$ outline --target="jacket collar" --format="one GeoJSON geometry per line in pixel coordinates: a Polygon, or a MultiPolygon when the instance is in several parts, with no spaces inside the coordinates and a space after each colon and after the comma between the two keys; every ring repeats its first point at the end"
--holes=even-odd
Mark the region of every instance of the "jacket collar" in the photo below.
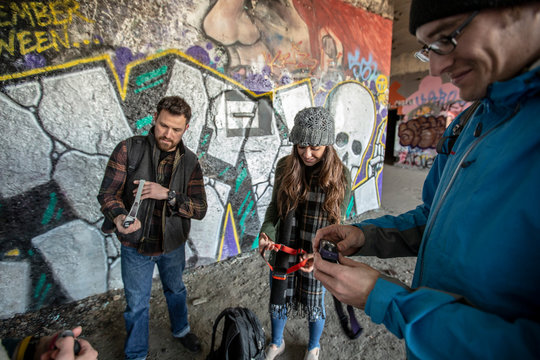
{"type": "Polygon", "coordinates": [[[502,82],[496,82],[490,85],[487,92],[486,99],[497,106],[499,105],[506,106],[514,106],[518,101],[537,96],[540,91],[540,59],[527,71],[509,80],[502,82]]]}

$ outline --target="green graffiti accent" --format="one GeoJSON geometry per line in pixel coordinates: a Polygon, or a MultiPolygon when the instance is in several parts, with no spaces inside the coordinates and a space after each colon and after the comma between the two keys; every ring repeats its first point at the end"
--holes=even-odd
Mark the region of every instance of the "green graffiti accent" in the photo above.
{"type": "Polygon", "coordinates": [[[139,87],[140,86],[150,81],[155,78],[157,78],[163,75],[167,72],[168,68],[169,67],[165,65],[157,69],[140,75],[136,78],[136,83],[139,87]]]}
{"type": "Polygon", "coordinates": [[[258,234],[254,241],[251,247],[251,250],[256,249],[259,247],[259,236],[258,234]]]}
{"type": "Polygon", "coordinates": [[[244,200],[239,209],[238,208],[237,216],[240,216],[240,214],[244,206],[249,198],[251,194],[251,191],[249,191],[244,200]]]}
{"type": "Polygon", "coordinates": [[[243,214],[241,220],[240,219],[239,224],[243,229],[245,221],[245,220],[249,214],[251,210],[252,206],[253,208],[254,202],[252,201],[251,200],[246,210],[243,214]]]}
{"type": "Polygon", "coordinates": [[[242,168],[242,172],[240,174],[237,178],[236,183],[236,187],[235,192],[237,193],[242,183],[245,179],[247,176],[247,170],[244,168],[242,168]]]}
{"type": "Polygon", "coordinates": [[[148,89],[159,85],[163,83],[164,81],[165,80],[161,79],[157,81],[141,88],[138,88],[134,90],[135,95],[136,94],[140,92],[144,91],[148,89]]]}
{"type": "Polygon", "coordinates": [[[45,274],[41,274],[40,278],[34,292],[33,298],[37,299],[44,285],[46,280],[46,276],[45,274]]]}
{"type": "Polygon", "coordinates": [[[41,224],[44,225],[48,224],[51,220],[53,216],[56,205],[58,200],[57,201],[56,192],[55,194],[54,192],[50,194],[50,199],[49,204],[44,214],[42,219],[41,224]]]}
{"type": "Polygon", "coordinates": [[[28,254],[29,256],[33,256],[34,254],[34,252],[31,248],[29,251],[28,249],[28,254]]]}
{"type": "Polygon", "coordinates": [[[143,136],[144,136],[148,135],[149,131],[147,130],[144,131],[140,134],[143,136]]]}
{"type": "Polygon", "coordinates": [[[57,212],[55,220],[58,220],[56,221],[60,220],[63,213],[63,209],[61,207],[57,212]]]}
{"type": "Polygon", "coordinates": [[[219,177],[222,177],[227,171],[228,173],[229,167],[225,168],[219,175],[219,177]]]}
{"type": "Polygon", "coordinates": [[[207,143],[208,139],[210,136],[210,134],[206,134],[204,137],[204,138],[201,144],[203,146],[207,143]]]}
{"type": "Polygon", "coordinates": [[[42,307],[45,299],[52,286],[51,284],[47,284],[45,288],[45,289],[41,295],[41,296],[38,302],[38,309],[42,307]]]}
{"type": "Polygon", "coordinates": [[[153,116],[149,115],[136,121],[136,129],[140,129],[146,126],[151,124],[153,119],[153,116]]]}
{"type": "Polygon", "coordinates": [[[354,201],[354,196],[351,196],[346,212],[346,217],[347,219],[351,218],[352,214],[351,214],[353,209],[354,201]]]}
{"type": "Polygon", "coordinates": [[[287,139],[288,138],[288,134],[285,131],[286,128],[285,125],[282,125],[280,130],[283,132],[283,139],[287,139]]]}
{"type": "Polygon", "coordinates": [[[201,151],[201,153],[198,157],[198,159],[201,159],[205,154],[204,150],[202,153],[201,151]]]}

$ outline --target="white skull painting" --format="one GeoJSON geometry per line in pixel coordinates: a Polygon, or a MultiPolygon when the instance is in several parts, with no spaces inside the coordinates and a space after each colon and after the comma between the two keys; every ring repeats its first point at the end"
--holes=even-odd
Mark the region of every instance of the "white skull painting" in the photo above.
{"type": "MultiPolygon", "coordinates": [[[[376,108],[375,101],[370,91],[358,82],[348,82],[342,84],[331,92],[327,102],[327,108],[334,117],[336,138],[335,147],[344,164],[351,170],[351,181],[354,187],[354,181],[359,168],[366,166],[365,162],[370,160],[363,157],[369,148],[369,143],[375,139],[376,121],[376,108]]],[[[379,202],[376,178],[371,170],[370,178],[354,190],[356,209],[357,214],[379,207],[379,202]]]]}

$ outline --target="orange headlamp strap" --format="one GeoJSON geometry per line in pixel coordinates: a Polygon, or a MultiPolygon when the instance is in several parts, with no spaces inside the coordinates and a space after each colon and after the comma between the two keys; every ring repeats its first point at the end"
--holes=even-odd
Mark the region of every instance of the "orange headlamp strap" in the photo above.
{"type": "MultiPolygon", "coordinates": [[[[294,249],[289,247],[282,244],[275,244],[276,250],[277,251],[282,251],[288,254],[293,255],[300,255],[308,253],[303,249],[294,249]]],[[[294,265],[286,270],[285,274],[289,274],[298,270],[303,267],[304,267],[308,260],[309,259],[304,259],[304,260],[294,265]]],[[[261,254],[261,255],[271,270],[274,271],[273,267],[272,266],[266,259],[264,255],[264,250],[261,254]]]]}

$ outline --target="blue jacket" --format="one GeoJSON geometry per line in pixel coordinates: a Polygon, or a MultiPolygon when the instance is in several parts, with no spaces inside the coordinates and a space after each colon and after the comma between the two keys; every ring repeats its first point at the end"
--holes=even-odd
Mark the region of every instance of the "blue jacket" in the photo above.
{"type": "MultiPolygon", "coordinates": [[[[466,125],[449,155],[437,155],[423,187],[423,205],[397,217],[387,216],[357,224],[366,234],[366,244],[358,254],[383,257],[418,256],[412,288],[382,276],[368,298],[365,310],[375,323],[382,323],[395,335],[406,340],[409,359],[511,359],[540,359],[540,66],[508,81],[492,84],[476,112],[466,125]]],[[[459,116],[444,134],[449,136],[452,127],[459,121],[459,116]]]]}

